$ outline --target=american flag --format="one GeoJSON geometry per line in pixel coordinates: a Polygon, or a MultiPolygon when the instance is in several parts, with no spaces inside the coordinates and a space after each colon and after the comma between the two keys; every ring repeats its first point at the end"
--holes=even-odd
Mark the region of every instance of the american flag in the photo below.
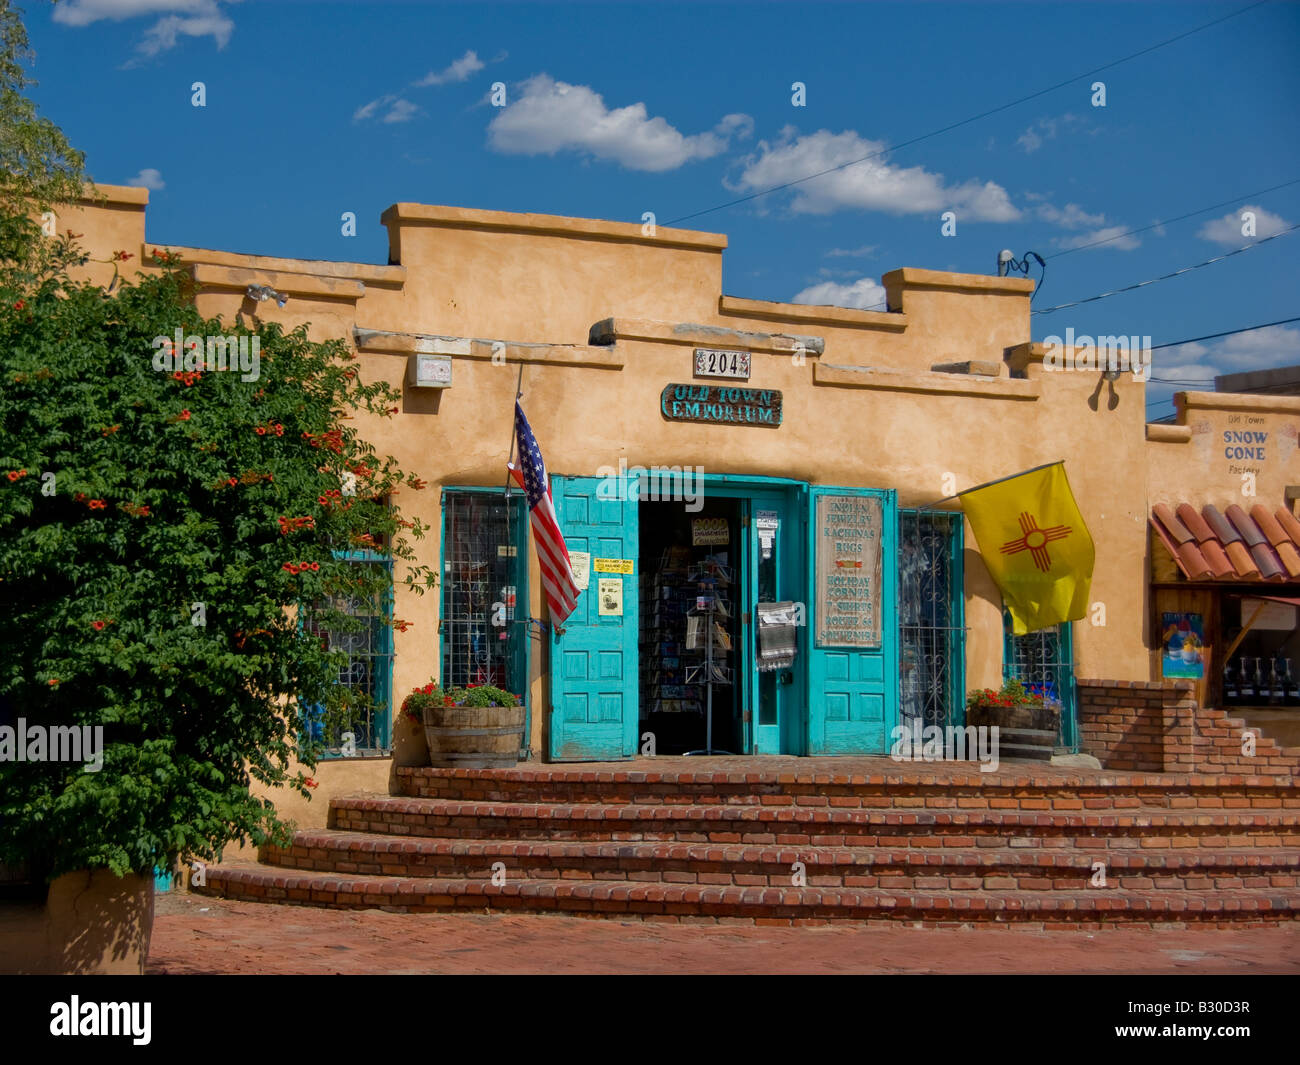
{"type": "Polygon", "coordinates": [[[519,467],[510,464],[510,473],[525,492],[530,512],[530,522],[538,555],[542,580],[553,624],[562,625],[575,608],[579,589],[575,581],[568,552],[559,528],[544,461],[538,445],[520,405],[516,402],[515,419],[519,467]]]}

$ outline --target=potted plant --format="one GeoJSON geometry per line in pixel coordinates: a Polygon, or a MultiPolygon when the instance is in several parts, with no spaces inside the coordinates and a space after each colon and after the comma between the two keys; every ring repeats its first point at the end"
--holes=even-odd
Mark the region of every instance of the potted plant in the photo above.
{"type": "Polygon", "coordinates": [[[477,769],[510,767],[517,763],[523,741],[524,709],[521,699],[514,694],[492,686],[471,685],[446,689],[433,681],[420,688],[416,688],[404,699],[401,712],[405,718],[422,723],[430,754],[430,764],[436,767],[477,769]]]}

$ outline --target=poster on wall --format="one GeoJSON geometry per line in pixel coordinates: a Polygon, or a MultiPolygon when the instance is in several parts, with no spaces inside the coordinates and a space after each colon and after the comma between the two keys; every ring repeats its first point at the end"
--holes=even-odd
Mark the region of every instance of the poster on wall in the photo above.
{"type": "Polygon", "coordinates": [[[817,641],[820,646],[869,648],[881,645],[881,553],[882,505],[879,498],[850,495],[824,495],[818,497],[816,514],[817,532],[817,641]]]}
{"type": "Polygon", "coordinates": [[[1196,613],[1163,612],[1162,617],[1162,674],[1164,678],[1199,679],[1204,679],[1204,636],[1203,615],[1196,613]]]}

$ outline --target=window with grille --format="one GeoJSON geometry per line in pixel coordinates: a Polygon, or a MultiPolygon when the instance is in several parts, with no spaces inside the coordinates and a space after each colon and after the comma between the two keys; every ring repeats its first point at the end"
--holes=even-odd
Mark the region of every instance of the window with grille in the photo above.
{"type": "Polygon", "coordinates": [[[351,564],[379,567],[387,578],[387,590],[374,600],[338,596],[317,604],[304,615],[305,628],[324,639],[327,650],[343,653],[336,682],[350,689],[349,717],[342,724],[327,726],[321,706],[303,707],[309,739],[325,745],[324,757],[341,757],[348,732],[358,755],[386,755],[390,748],[392,649],[391,608],[391,562],[372,552],[341,552],[337,555],[351,564]]]}
{"type": "Polygon", "coordinates": [[[962,516],[939,512],[906,510],[900,512],[899,560],[900,699],[902,724],[920,718],[922,725],[961,724],[965,701],[965,636],[962,568],[962,516]]]}
{"type": "Polygon", "coordinates": [[[490,684],[526,698],[527,692],[528,609],[526,588],[528,517],[526,499],[516,490],[507,499],[500,488],[490,490],[450,489],[443,492],[443,563],[440,679],[444,687],[490,684]]]}
{"type": "Polygon", "coordinates": [[[1078,745],[1071,623],[1065,623],[1018,636],[1013,633],[1010,615],[1004,609],[1004,679],[1019,679],[1027,688],[1061,704],[1061,726],[1056,745],[1076,752],[1078,745]]]}

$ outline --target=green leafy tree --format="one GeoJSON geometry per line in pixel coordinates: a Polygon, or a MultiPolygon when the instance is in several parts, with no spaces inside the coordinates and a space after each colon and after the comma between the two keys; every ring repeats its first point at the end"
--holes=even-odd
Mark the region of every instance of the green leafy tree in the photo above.
{"type": "Polygon", "coordinates": [[[39,215],[59,205],[75,202],[85,195],[84,155],[73,148],[55,123],[41,116],[25,92],[36,84],[26,74],[25,65],[34,58],[20,12],[7,0],[0,0],[0,284],[15,287],[47,275],[77,258],[71,240],[65,233],[52,240],[40,240],[39,215]]]}
{"type": "Polygon", "coordinates": [[[391,496],[424,487],[363,441],[349,420],[354,410],[392,416],[397,395],[386,383],[361,384],[353,355],[342,342],[313,343],[304,330],[204,321],[194,307],[188,277],[167,253],[154,253],[162,272],[123,284],[111,299],[102,288],[56,276],[32,291],[0,290],[0,725],[103,727],[102,769],[69,762],[0,760],[0,863],[24,862],[44,875],[105,865],[120,873],[215,855],[231,840],[284,840],[287,831],[269,803],[250,794],[252,779],[309,793],[306,775],[321,751],[308,741],[300,706],[320,707],[326,733],[353,726],[375,708],[364,693],[337,683],[342,656],[317,634],[357,625],[348,604],[380,602],[392,584],[384,556],[402,567],[402,582],[422,592],[436,581],[432,570],[415,564],[409,537],[422,537],[422,524],[403,520],[391,496]],[[247,372],[257,345],[257,373],[203,369],[208,337],[245,342],[247,372]],[[171,362],[176,328],[184,333],[179,370],[171,362]]]}

